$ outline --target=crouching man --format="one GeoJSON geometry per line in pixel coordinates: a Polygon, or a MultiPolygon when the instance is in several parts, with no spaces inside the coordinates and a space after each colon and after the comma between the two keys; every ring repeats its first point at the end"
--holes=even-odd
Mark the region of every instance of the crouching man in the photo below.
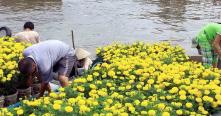
{"type": "Polygon", "coordinates": [[[38,77],[38,79],[42,82],[41,84],[41,88],[39,97],[43,96],[45,91],[51,92],[51,88],[50,87],[49,82],[53,80],[53,72],[59,73],[58,74],[58,79],[62,87],[68,86],[68,82],[70,75],[71,72],[75,62],[76,62],[76,58],[74,49],[62,42],[57,40],[49,40],[34,45],[29,47],[24,50],[23,54],[24,58],[20,60],[18,65],[20,72],[21,73],[27,76],[28,80],[28,85],[30,86],[34,77],[38,77]]]}

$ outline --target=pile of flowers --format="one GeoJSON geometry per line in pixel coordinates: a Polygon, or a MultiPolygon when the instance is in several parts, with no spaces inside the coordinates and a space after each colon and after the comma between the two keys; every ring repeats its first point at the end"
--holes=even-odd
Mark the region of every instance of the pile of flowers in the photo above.
{"type": "Polygon", "coordinates": [[[3,84],[12,80],[18,74],[17,65],[18,61],[23,57],[22,54],[23,50],[30,45],[23,43],[16,43],[14,40],[14,38],[4,37],[2,38],[0,38],[0,70],[0,84],[3,84]]]}
{"type": "Polygon", "coordinates": [[[69,116],[76,115],[110,116],[115,115],[123,115],[121,116],[136,115],[162,116],[191,115],[193,116],[198,115],[208,115],[217,111],[221,103],[221,79],[220,77],[221,71],[215,68],[204,68],[201,63],[192,62],[188,60],[189,58],[185,55],[185,51],[180,46],[172,46],[168,43],[160,43],[151,45],[138,42],[131,45],[118,43],[97,49],[97,55],[103,59],[103,63],[99,64],[91,70],[87,72],[84,76],[76,78],[68,87],[59,89],[59,93],[52,92],[47,96],[37,99],[23,101],[21,106],[13,109],[4,108],[0,110],[3,115],[27,115],[31,116],[40,115],[44,116],[61,115],[69,116]]]}

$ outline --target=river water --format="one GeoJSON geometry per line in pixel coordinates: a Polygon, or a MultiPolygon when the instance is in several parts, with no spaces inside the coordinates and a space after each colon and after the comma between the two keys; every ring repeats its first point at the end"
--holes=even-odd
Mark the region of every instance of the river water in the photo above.
{"type": "Polygon", "coordinates": [[[183,40],[179,43],[188,43],[191,37],[195,36],[202,26],[209,22],[221,22],[221,0],[0,0],[0,26],[7,26],[13,30],[13,34],[22,30],[24,22],[31,21],[35,23],[35,30],[41,35],[41,40],[58,39],[72,45],[71,36],[71,30],[74,30],[75,43],[76,47],[82,47],[90,51],[94,51],[96,47],[106,45],[114,41],[118,41],[127,43],[137,41],[154,42],[164,40],[183,40]]]}

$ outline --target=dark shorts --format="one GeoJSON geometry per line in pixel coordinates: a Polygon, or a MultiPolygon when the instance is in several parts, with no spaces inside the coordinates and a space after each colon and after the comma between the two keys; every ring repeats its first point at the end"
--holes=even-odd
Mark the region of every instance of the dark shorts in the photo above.
{"type": "Polygon", "coordinates": [[[76,56],[67,56],[58,61],[56,65],[55,65],[53,69],[55,69],[52,71],[58,73],[58,75],[63,75],[67,77],[70,77],[71,72],[77,60],[76,56]]]}

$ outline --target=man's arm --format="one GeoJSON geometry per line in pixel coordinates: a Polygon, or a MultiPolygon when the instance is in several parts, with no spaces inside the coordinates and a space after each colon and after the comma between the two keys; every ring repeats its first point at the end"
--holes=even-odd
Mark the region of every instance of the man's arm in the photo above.
{"type": "Polygon", "coordinates": [[[68,77],[67,77],[63,75],[59,75],[59,77],[58,78],[60,83],[62,87],[65,87],[69,85],[68,77]]]}
{"type": "Polygon", "coordinates": [[[38,74],[37,73],[37,77],[41,83],[40,93],[39,97],[41,97],[45,94],[44,93],[46,89],[49,93],[51,92],[51,88],[49,83],[44,82],[40,75],[38,74]]]}
{"type": "Polygon", "coordinates": [[[45,94],[43,93],[47,90],[50,94],[51,90],[50,85],[49,83],[42,82],[41,84],[40,93],[39,97],[41,97],[45,94]]]}
{"type": "Polygon", "coordinates": [[[83,65],[83,68],[86,70],[88,70],[91,64],[92,64],[92,60],[88,57],[87,58],[86,57],[83,65]]]}
{"type": "Polygon", "coordinates": [[[217,34],[214,41],[213,42],[213,46],[216,53],[220,56],[221,56],[221,49],[220,45],[221,39],[221,35],[219,34],[217,34]]]}
{"type": "Polygon", "coordinates": [[[47,83],[42,82],[41,85],[39,97],[42,97],[43,96],[46,89],[47,83]]]}

